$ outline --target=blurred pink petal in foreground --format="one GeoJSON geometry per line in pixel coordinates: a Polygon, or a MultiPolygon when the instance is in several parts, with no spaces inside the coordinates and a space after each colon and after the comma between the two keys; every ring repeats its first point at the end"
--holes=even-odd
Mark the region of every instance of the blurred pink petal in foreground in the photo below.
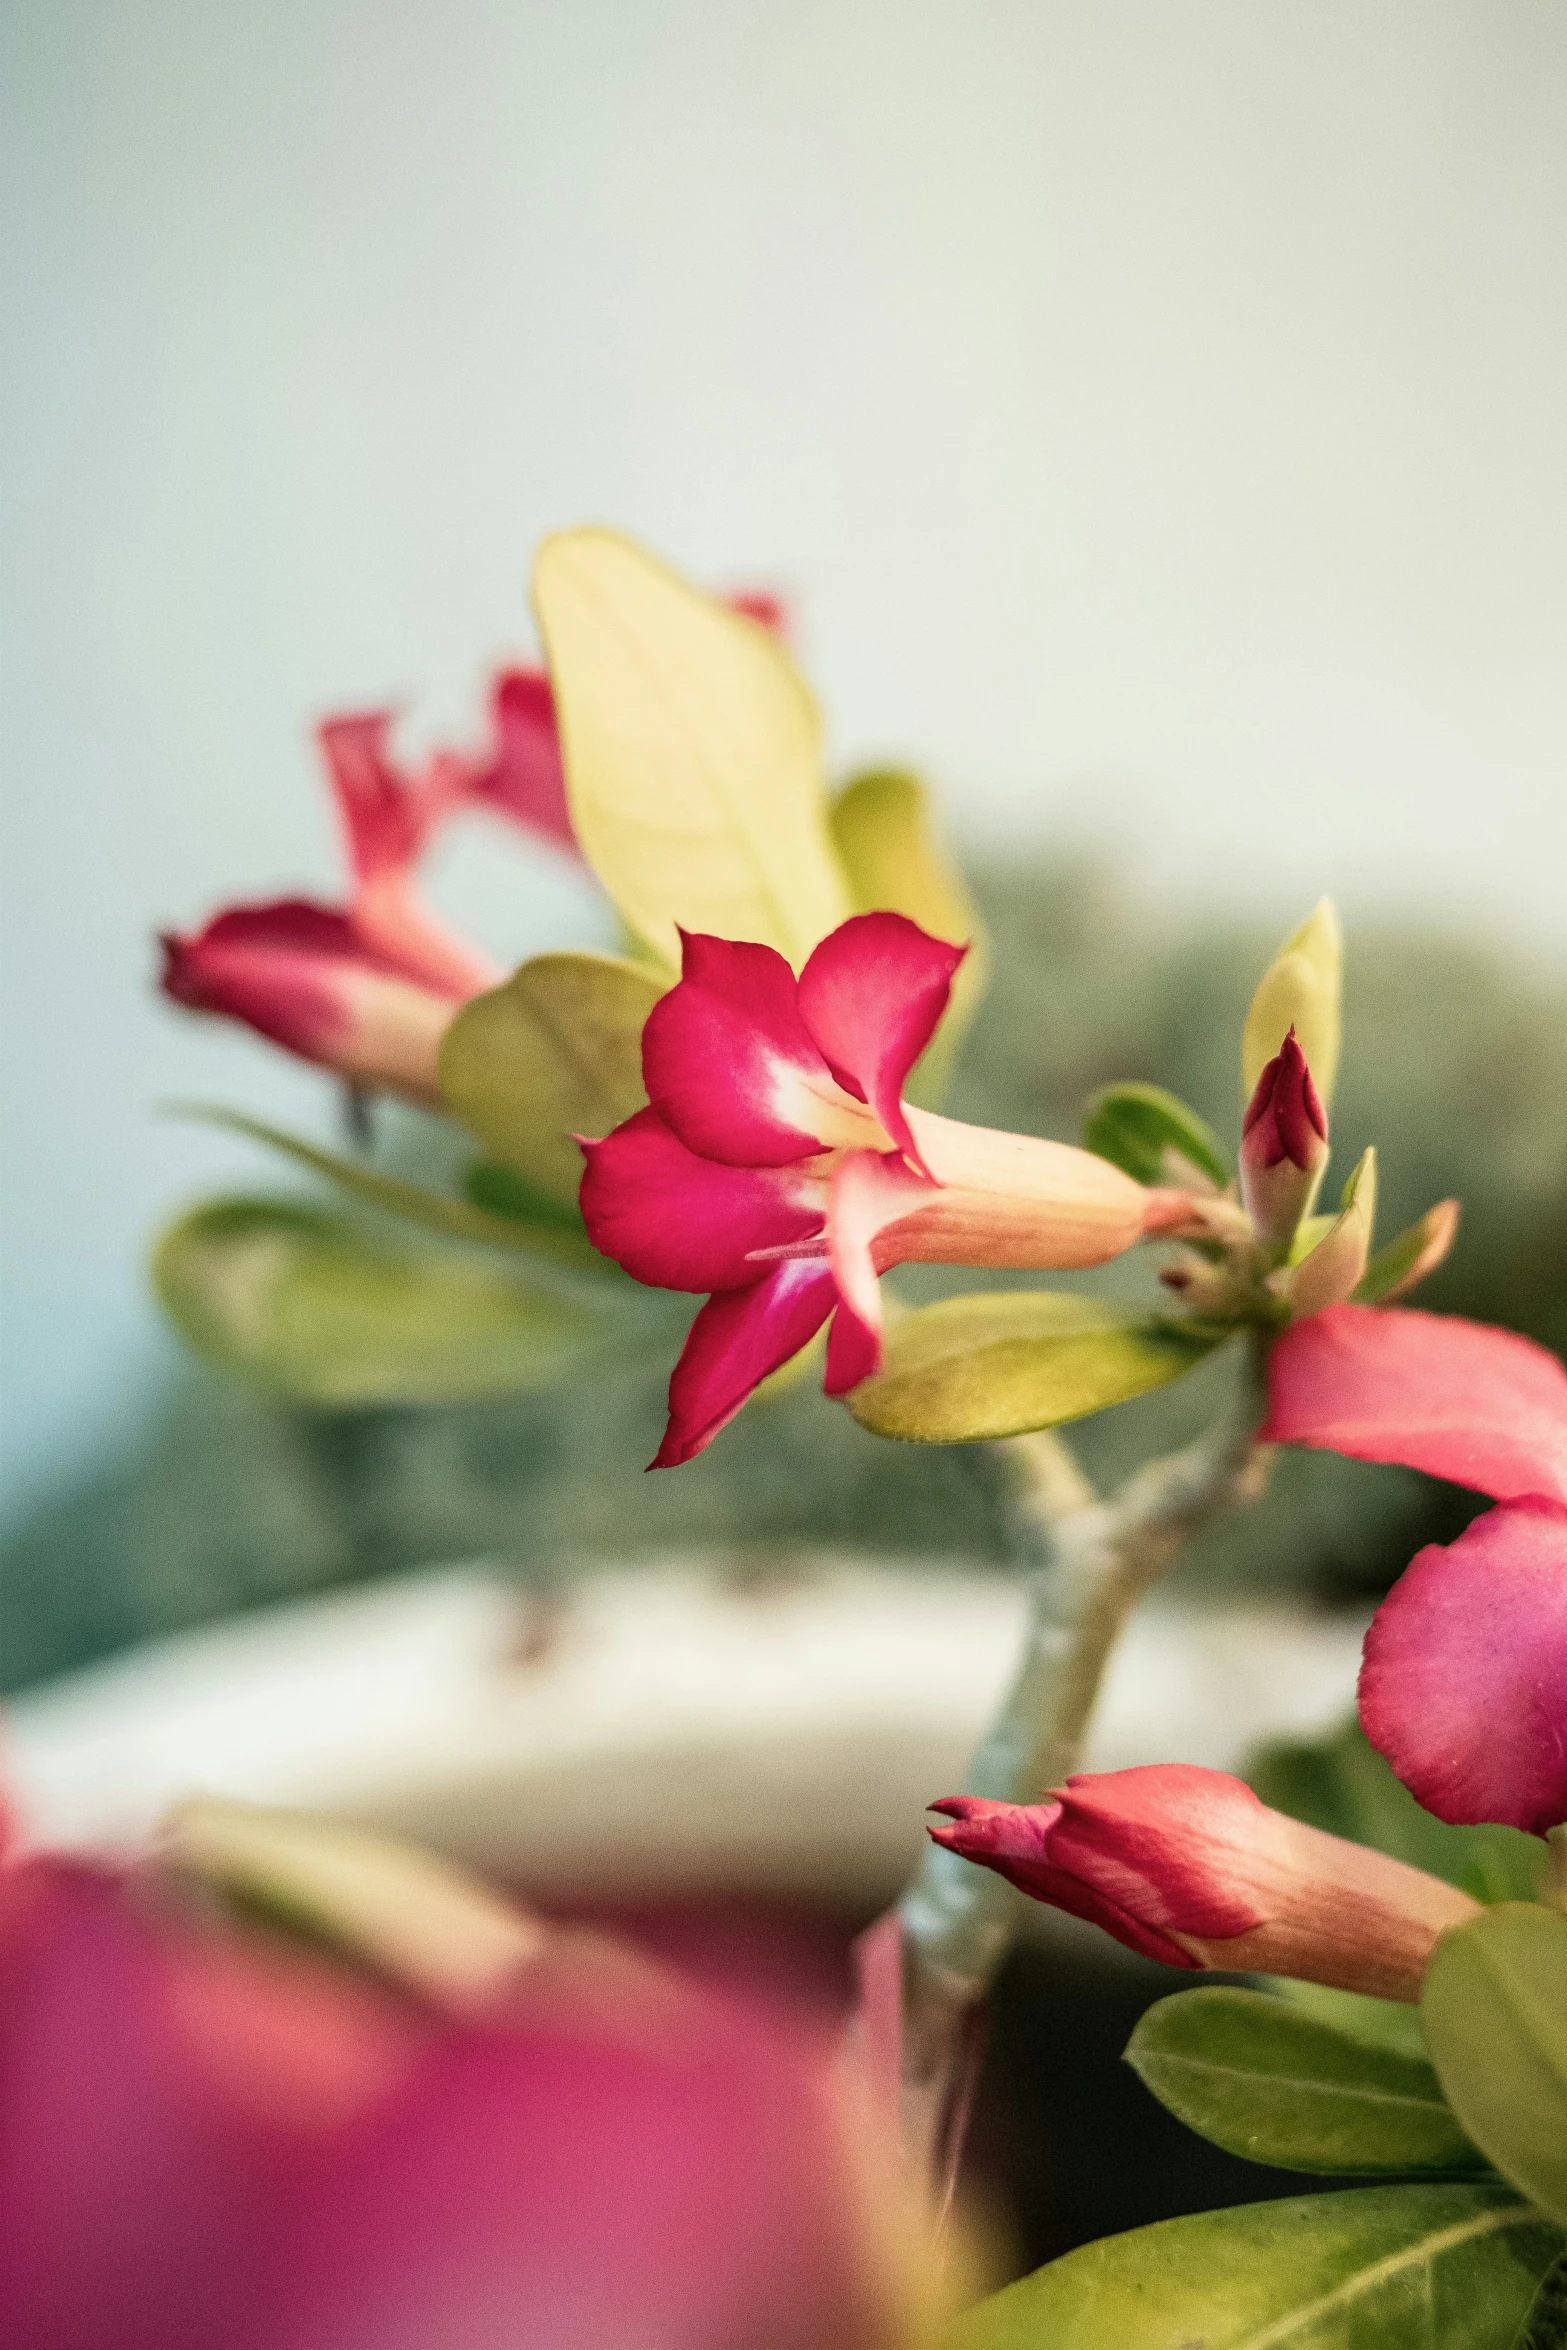
{"type": "Polygon", "coordinates": [[[698,1314],[671,1382],[669,1423],[653,1467],[679,1465],[706,1448],[760,1383],[831,1321],[825,1391],[840,1396],[881,1366],[882,1322],[878,1275],[908,1261],[1038,1268],[1092,1265],[1118,1255],[1149,1231],[1181,1224],[1190,1208],[1183,1194],[1146,1189],[1103,1159],[1069,1146],[975,1128],[911,1108],[902,1089],[939,1023],[965,949],[933,938],[901,914],[852,916],[816,947],[798,977],[770,946],[685,934],[682,979],[651,1011],[643,1035],[643,1072],[650,1105],[601,1141],[584,1143],[583,1213],[593,1245],[648,1285],[713,1293],[698,1314]]]}
{"type": "Polygon", "coordinates": [[[1471,1898],[1420,1870],[1289,1818],[1263,1804],[1242,1781],[1212,1769],[1173,1764],[1074,1776],[1049,1802],[1027,1806],[959,1796],[935,1804],[954,1824],[929,1830],[935,1841],[1000,1873],[1031,1896],[1095,1923],[1133,1950],[1177,1966],[1277,1973],[1388,1998],[1414,2001],[1438,1934],[1479,1912],[1471,1898]]]}
{"type": "Polygon", "coordinates": [[[1567,1372],[1553,1354],[1514,1333],[1404,1309],[1340,1305],[1290,1327],[1270,1350],[1268,1440],[1337,1451],[1361,1460],[1404,1464],[1493,1496],[1499,1503],[1450,1545],[1423,1548],[1380,1608],[1368,1634],[1359,1686],[1364,1729],[1423,1806],[1450,1823],[1502,1822],[1542,1834],[1567,1817],[1567,1372]]]}
{"type": "Polygon", "coordinates": [[[904,2339],[882,2228],[867,2224],[865,2150],[849,2140],[825,2032],[701,1986],[581,1932],[546,1946],[482,2015],[461,2020],[281,1942],[190,1912],[157,1879],[43,1855],[0,1874],[0,2333],[7,2342],[60,2350],[595,2350],[865,2350],[904,2339]]]}

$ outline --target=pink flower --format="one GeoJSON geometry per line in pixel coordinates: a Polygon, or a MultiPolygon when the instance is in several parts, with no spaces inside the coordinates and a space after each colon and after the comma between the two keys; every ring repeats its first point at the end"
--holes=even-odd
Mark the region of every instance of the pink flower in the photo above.
{"type": "Polygon", "coordinates": [[[521,1975],[489,2009],[462,2019],[185,1905],[160,1878],[43,1856],[0,1873],[0,2330],[7,2342],[93,2350],[426,2350],[440,2344],[531,2350],[857,2350],[893,2340],[896,2277],[876,2264],[864,2172],[833,2087],[827,2035],[684,1979],[578,1933],[521,1975]]]}
{"type": "Polygon", "coordinates": [[[1095,1923],[1133,1950],[1181,1967],[1268,1972],[1413,2002],[1438,1935],[1479,1912],[1471,1898],[1418,1869],[1300,1823],[1264,1805],[1244,1783],[1221,1772],[1179,1764],[1075,1776],[1048,1802],[1032,1807],[957,1796],[932,1805],[955,1824],[929,1830],[936,1842],[997,1871],[1032,1896],[1095,1923]]]}
{"type": "Polygon", "coordinates": [[[334,908],[298,898],[227,908],[196,933],[164,935],[163,992],[189,1008],[239,1019],[282,1047],[366,1087],[387,1087],[417,1100],[439,1102],[436,1049],[456,1007],[499,981],[500,969],[442,925],[416,893],[414,872],[435,831],[461,808],[487,808],[574,852],[552,697],[544,673],[513,669],[496,678],[491,697],[492,744],[480,755],[437,752],[421,770],[401,765],[390,748],[391,712],[328,719],[319,737],[353,879],[348,904],[334,908]]]}
{"type": "Polygon", "coordinates": [[[1093,1265],[1123,1252],[1146,1232],[1182,1224],[1190,1210],[1184,1194],[1147,1190],[1099,1157],[1059,1144],[974,1128],[914,1109],[901,1098],[905,1078],[935,1031],[964,950],[933,939],[904,916],[877,912],[848,919],[815,949],[798,978],[768,946],[684,934],[683,979],[654,1007],[643,1033],[643,1073],[651,1104],[600,1142],[584,1142],[583,1212],[593,1245],[648,1285],[713,1293],[698,1314],[670,1385],[670,1418],[654,1467],[685,1463],[713,1440],[763,1378],[800,1350],[830,1318],[825,1391],[840,1396],[881,1365],[880,1273],[905,1260],[1041,1268],[1093,1265]]]}
{"type": "Polygon", "coordinates": [[[1368,1634],[1360,1683],[1360,1714],[1368,1735],[1423,1806],[1450,1823],[1502,1822],[1541,1833],[1567,1817],[1567,1372],[1553,1354],[1514,1333],[1410,1310],[1340,1305],[1286,1330],[1270,1351],[1268,1440],[1331,1449],[1361,1460],[1401,1463],[1493,1496],[1498,1503],[1451,1544],[1423,1548],[1379,1610],[1368,1634]]]}
{"type": "Polygon", "coordinates": [[[1263,1070],[1243,1120],[1240,1168],[1242,1198],[1259,1239],[1267,1246],[1285,1249],[1311,1204],[1329,1156],[1327,1117],[1292,1025],[1278,1054],[1263,1070]]]}

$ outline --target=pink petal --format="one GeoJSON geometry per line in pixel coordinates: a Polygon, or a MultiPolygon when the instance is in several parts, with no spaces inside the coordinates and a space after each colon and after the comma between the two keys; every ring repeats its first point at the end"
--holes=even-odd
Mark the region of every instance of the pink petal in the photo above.
{"type": "Polygon", "coordinates": [[[680,1465],[704,1450],[739,1411],[756,1387],[811,1340],[834,1307],[836,1292],[831,1271],[819,1257],[783,1261],[758,1284],[713,1295],[697,1315],[669,1385],[669,1424],[651,1468],[680,1465]]]}
{"type": "Polygon", "coordinates": [[[1479,1518],[1450,1546],[1431,1545],[1419,1552],[1377,1613],[1367,1637],[1359,1690],[1361,1718],[1367,1734],[1423,1806],[1448,1823],[1505,1823],[1541,1834],[1567,1817],[1567,1505],[1538,1495],[1505,1501],[1479,1518]]]}
{"type": "Polygon", "coordinates": [[[890,1140],[925,1173],[901,1103],[904,1082],[934,1033],[947,1004],[954,975],[969,950],[933,938],[908,918],[887,911],[857,915],[842,924],[817,946],[801,972],[798,994],[799,1013],[840,1085],[873,1108],[890,1140]]]}
{"type": "Polygon", "coordinates": [[[359,881],[369,881],[390,873],[407,874],[451,803],[449,775],[416,776],[397,762],[389,750],[394,713],[382,711],[327,719],[318,730],[318,738],[345,833],[352,868],[359,881]]]}
{"type": "Polygon", "coordinates": [[[579,851],[569,811],[555,704],[548,677],[542,670],[514,669],[497,675],[491,691],[491,712],[494,746],[489,760],[474,764],[463,795],[475,803],[484,804],[576,855],[579,851]]]}
{"type": "Polygon", "coordinates": [[[587,1164],[579,1196],[589,1238],[601,1253],[650,1286],[691,1291],[734,1290],[755,1285],[762,1270],[752,1253],[809,1241],[824,1230],[826,1186],[791,1169],[736,1167],[698,1157],[651,1107],[636,1114],[602,1141],[582,1141],[587,1164]]]}
{"type": "Polygon", "coordinates": [[[1536,1492],[1567,1500],[1567,1372],[1551,1353],[1512,1332],[1416,1311],[1341,1304],[1288,1328],[1272,1346],[1269,1363],[1270,1417],[1261,1434],[1265,1440],[1334,1450],[1357,1459],[1404,1464],[1503,1499],[1536,1492]]]}
{"type": "Polygon", "coordinates": [[[844,1155],[832,1176],[827,1237],[840,1305],[829,1341],[825,1391],[832,1396],[842,1395],[881,1367],[883,1316],[873,1245],[880,1232],[930,1198],[933,1186],[913,1172],[894,1154],[863,1150],[844,1155]]]}
{"type": "Polygon", "coordinates": [[[837,1085],[799,1015],[795,977],[784,957],[765,945],[682,933],[684,953],[682,981],[656,1004],[643,1031],[643,1072],[650,1101],[687,1144],[705,1157],[738,1166],[780,1165],[816,1154],[835,1143],[873,1139],[874,1123],[837,1085]]]}

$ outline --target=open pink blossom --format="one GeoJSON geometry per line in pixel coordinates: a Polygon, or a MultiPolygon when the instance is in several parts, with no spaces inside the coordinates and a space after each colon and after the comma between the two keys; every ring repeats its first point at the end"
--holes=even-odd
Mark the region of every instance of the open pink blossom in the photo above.
{"type": "Polygon", "coordinates": [[[1423,1806],[1450,1823],[1502,1822],[1541,1833],[1567,1818],[1567,1372],[1553,1354],[1514,1333],[1419,1311],[1347,1305],[1335,1306],[1286,1330],[1270,1351],[1268,1440],[1337,1451],[1367,1461],[1401,1463],[1490,1495],[1498,1502],[1450,1545],[1422,1549],[1382,1605],[1368,1633],[1360,1682],[1360,1715],[1368,1735],[1423,1806]]]}
{"type": "Polygon", "coordinates": [[[1021,1805],[970,1797],[946,1798],[932,1806],[953,1824],[928,1831],[937,1842],[1001,1874],[1033,1897],[1097,1924],[1132,1950],[1180,1967],[1270,1972],[1404,2001],[1416,2000],[1438,1934],[1479,1913],[1469,1896],[1418,1869],[1290,1818],[1264,1805],[1242,1781],[1213,1769],[1173,1764],[1075,1776],[1046,1803],[1021,1805]]]}
{"type": "Polygon", "coordinates": [[[965,950],[934,939],[902,915],[878,912],[851,917],[817,946],[799,975],[769,946],[685,934],[682,980],[654,1007],[643,1033],[643,1072],[650,1105],[600,1142],[586,1142],[582,1208],[593,1245],[648,1285],[709,1293],[671,1380],[669,1424],[653,1467],[682,1464],[712,1442],[758,1384],[830,1322],[825,1390],[840,1396],[881,1366],[880,1273],[906,1260],[1046,1269],[1099,1264],[1151,1231],[1181,1227],[1192,1213],[1185,1194],[1145,1189],[1102,1158],[1064,1145],[967,1126],[915,1109],[902,1098],[906,1077],[936,1029],[965,950]]]}
{"type": "Polygon", "coordinates": [[[188,1907],[156,1876],[41,1855],[0,1870],[0,2335],[7,2344],[112,2350],[605,2350],[892,2350],[901,2283],[878,2243],[869,2176],[832,2077],[833,2044],[824,2031],[576,1933],[556,1960],[549,1944],[481,2010],[457,2017],[285,1942],[188,1907]]]}

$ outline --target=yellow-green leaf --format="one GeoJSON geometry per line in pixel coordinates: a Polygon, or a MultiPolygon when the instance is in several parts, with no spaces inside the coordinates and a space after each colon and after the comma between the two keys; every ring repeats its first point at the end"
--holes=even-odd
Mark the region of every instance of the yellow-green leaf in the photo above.
{"type": "Polygon", "coordinates": [[[1293,1317],[1300,1319],[1350,1298],[1367,1269],[1377,1196],[1375,1149],[1368,1148],[1345,1185],[1339,1214],[1291,1274],[1287,1295],[1293,1317]]]}
{"type": "Polygon", "coordinates": [[[798,968],[816,942],[851,912],[847,884],[829,838],[817,709],[785,648],[772,633],[707,597],[629,541],[603,529],[583,529],[549,538],[537,558],[533,593],[557,702],[573,824],[584,853],[628,925],[674,972],[679,966],[677,927],[772,944],[798,968]]]}
{"type": "Polygon", "coordinates": [[[601,1137],[647,1102],[641,1074],[641,1034],[648,1014],[668,984],[656,972],[623,958],[565,951],[531,959],[502,986],[470,1001],[455,1017],[442,1040],[439,1067],[442,1088],[453,1111],[494,1156],[514,1168],[554,1202],[575,1205],[582,1176],[582,1157],[572,1134],[601,1137]]]}
{"type": "Polygon", "coordinates": [[[1033,1291],[972,1295],[951,1299],[897,1318],[888,1330],[883,1371],[855,1388],[847,1401],[855,1418],[874,1433],[907,1441],[953,1443],[1013,1435],[1073,1420],[1172,1382],[1205,1358],[1219,1340],[1085,1296],[1033,1291]]]}
{"type": "Polygon", "coordinates": [[[626,1322],[610,1294],[567,1297],[497,1261],[455,1251],[402,1253],[376,1245],[343,1216],[296,1201],[243,1198],[212,1202],[173,1224],[157,1245],[152,1272],[162,1304],[189,1341],[208,1358],[304,1401],[333,1406],[449,1400],[547,1387],[580,1371],[598,1353],[626,1340],[626,1322]]]}
{"type": "Polygon", "coordinates": [[[1167,1090],[1148,1083],[1122,1082],[1098,1090],[1085,1105],[1082,1145],[1145,1184],[1183,1184],[1183,1165],[1222,1190],[1231,1177],[1217,1138],[1203,1119],[1167,1090]]]}
{"type": "Polygon", "coordinates": [[[1243,1037],[1243,1095],[1248,1102],[1265,1065],[1277,1055],[1292,1025],[1324,1105],[1331,1103],[1339,1056],[1342,983],[1342,934],[1333,903],[1324,897],[1305,924],[1286,943],[1259,983],[1247,1016],[1243,1037]]]}
{"type": "Polygon", "coordinates": [[[1420,2012],[1427,2047],[1447,2099],[1472,2139],[1515,2185],[1559,2221],[1567,2221],[1567,1916],[1543,1905],[1504,1902],[1441,1937],[1426,1974],[1420,2012]]]}
{"type": "Polygon", "coordinates": [[[956,976],[946,1014],[905,1089],[914,1102],[929,1107],[939,1100],[960,1043],[984,994],[988,978],[988,942],[978,910],[962,876],[937,837],[926,789],[917,777],[900,771],[876,770],[855,777],[832,804],[829,821],[856,911],[894,911],[910,918],[935,937],[970,949],[956,976]]]}
{"type": "Polygon", "coordinates": [[[1445,1259],[1457,1234],[1460,1218],[1460,1204],[1455,1198],[1441,1201],[1371,1258],[1354,1292],[1355,1302],[1389,1304],[1407,1294],[1445,1259]]]}

